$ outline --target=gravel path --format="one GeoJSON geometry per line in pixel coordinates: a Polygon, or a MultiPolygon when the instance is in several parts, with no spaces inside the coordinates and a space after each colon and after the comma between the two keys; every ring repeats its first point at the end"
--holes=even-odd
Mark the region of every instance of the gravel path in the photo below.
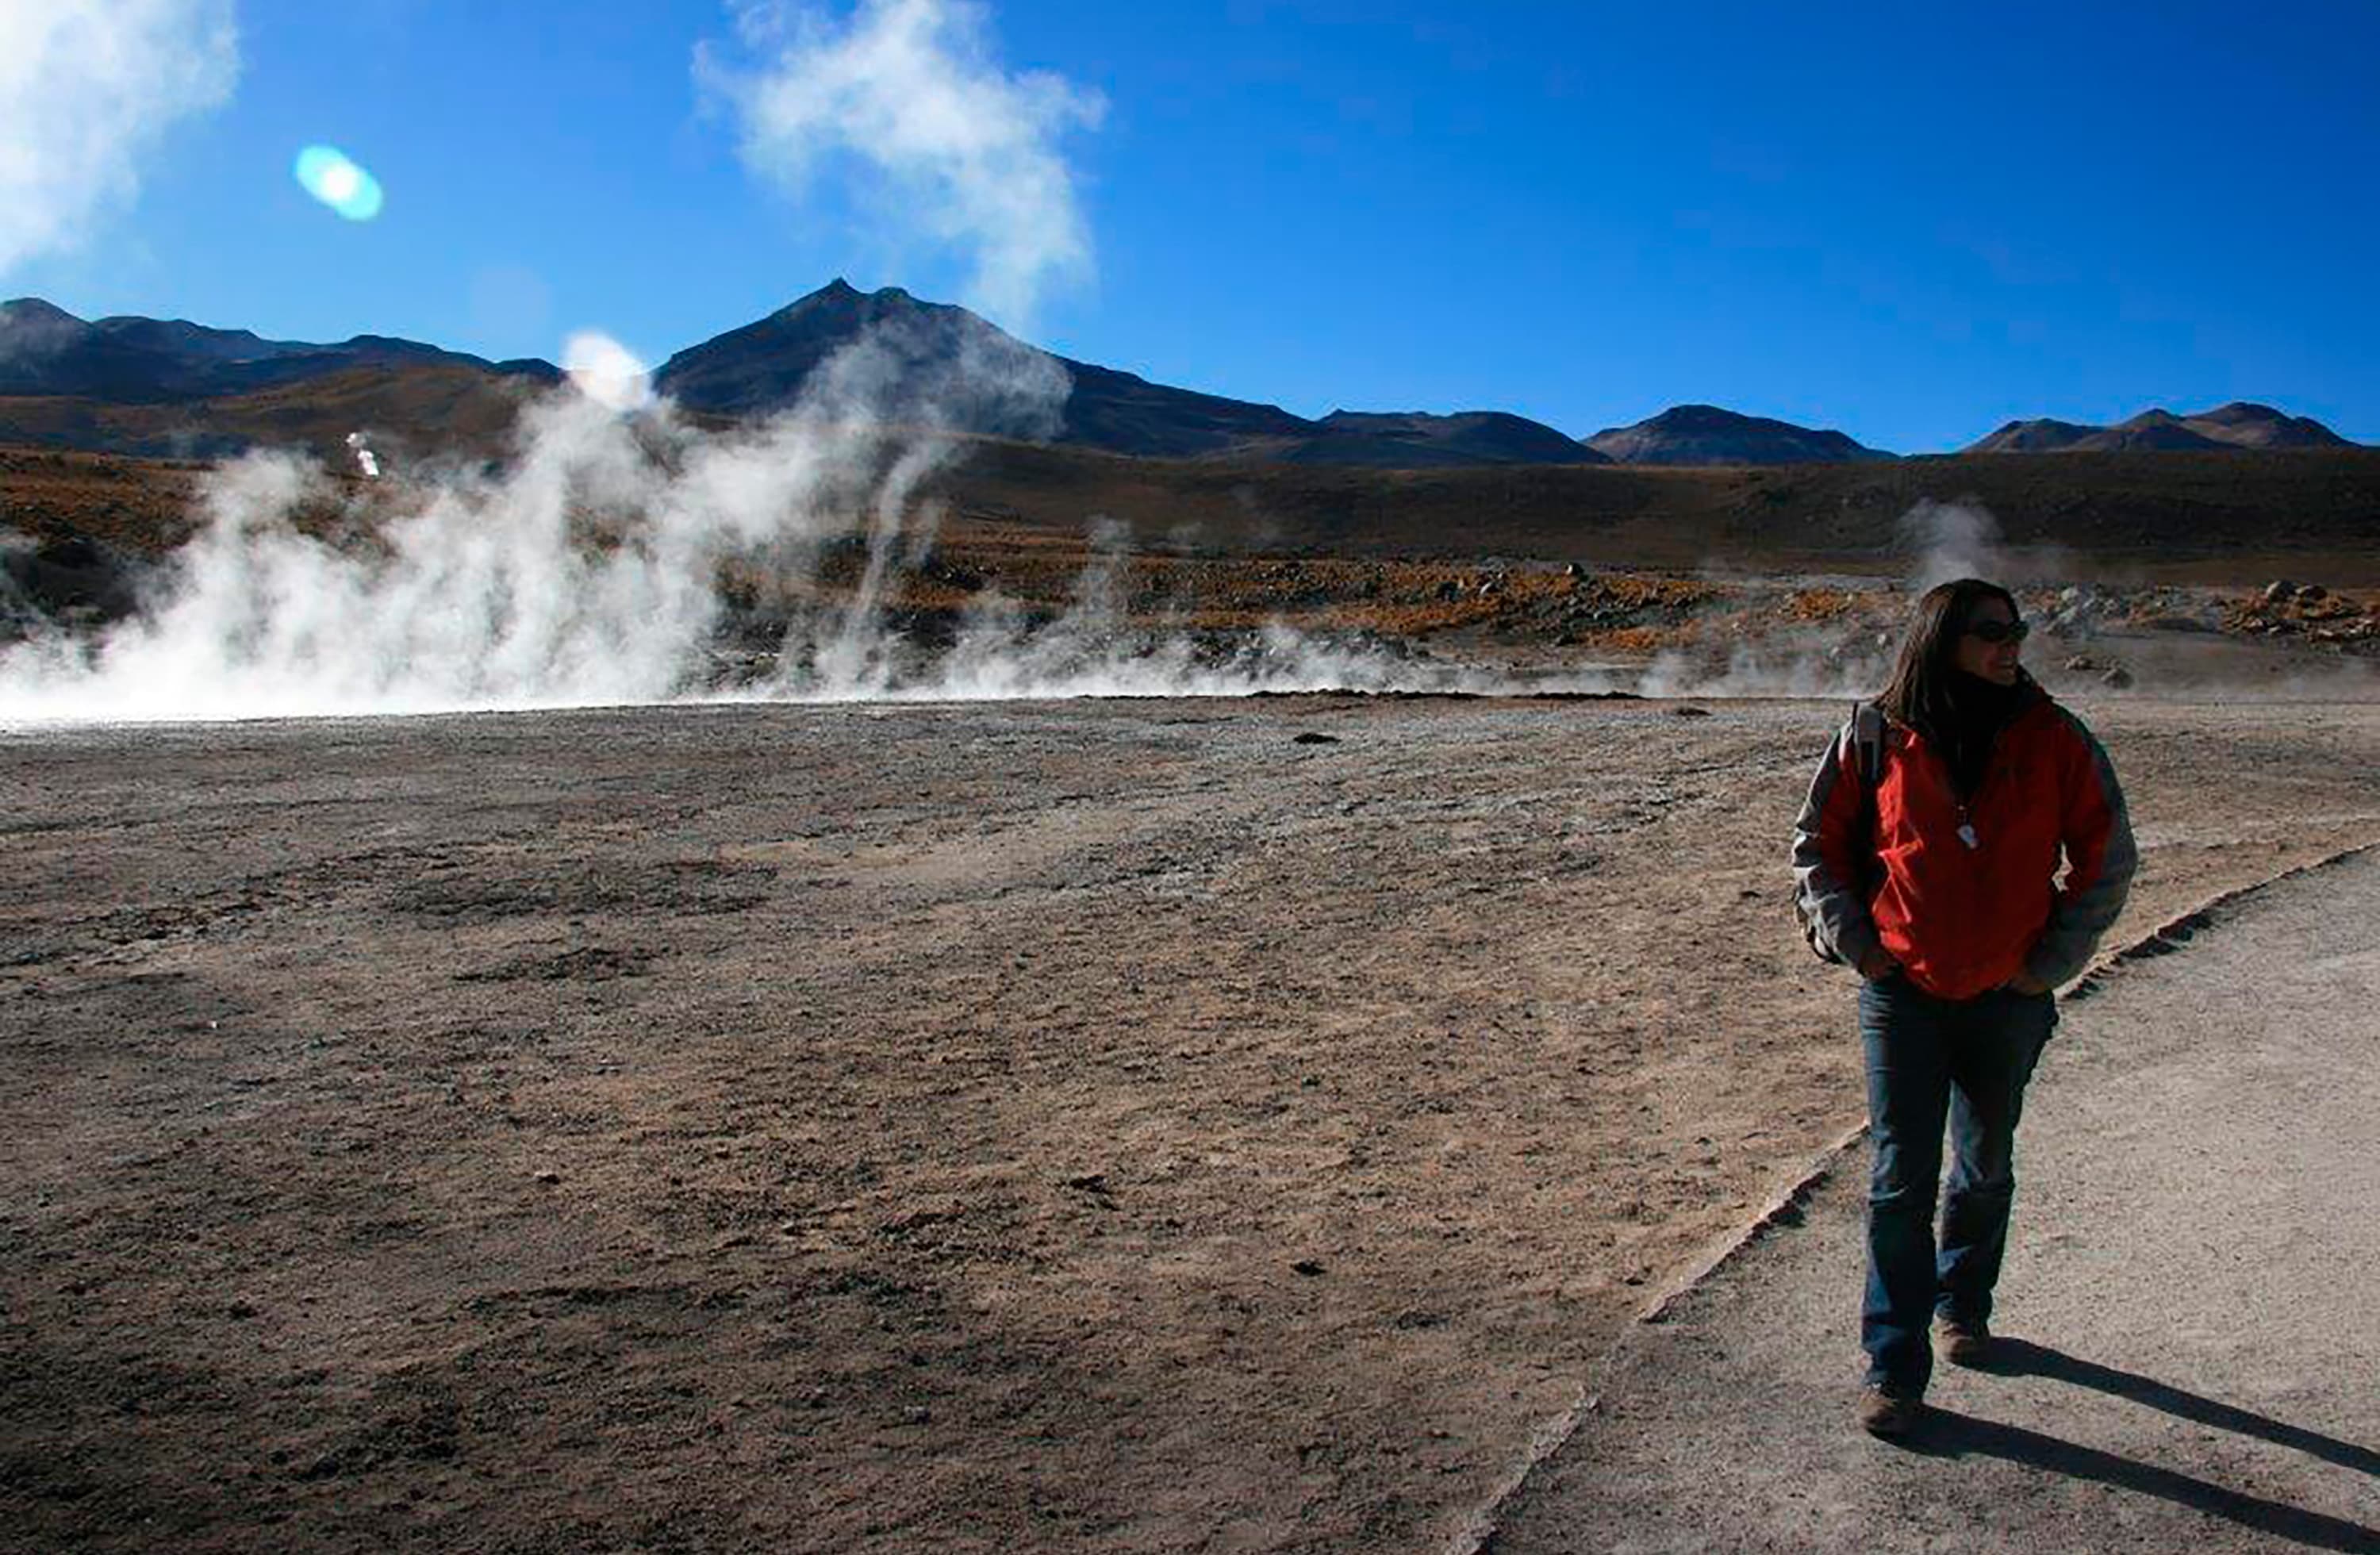
{"type": "Polygon", "coordinates": [[[1905,1446],[1873,1441],[1852,1427],[1864,1148],[1848,1150],[1803,1207],[1662,1314],[1630,1330],[1603,1375],[1599,1399],[1497,1512],[1488,1549],[2380,1550],[2380,1153],[2373,1148],[2379,1102],[2380,853],[2365,852],[2275,884],[2216,911],[2178,954],[2132,963],[2068,1011],[2034,1085],[2021,1146],[2021,1190],[1998,1328],[2007,1352],[1990,1375],[1938,1367],[1925,1427],[1905,1446]]]}

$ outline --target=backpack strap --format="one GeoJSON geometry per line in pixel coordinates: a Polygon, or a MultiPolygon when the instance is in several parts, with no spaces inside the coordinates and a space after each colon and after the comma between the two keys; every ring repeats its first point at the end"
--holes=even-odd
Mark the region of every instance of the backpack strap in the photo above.
{"type": "Polygon", "coordinates": [[[1881,776],[1884,738],[1884,718],[1880,708],[1873,702],[1862,701],[1854,704],[1851,718],[1854,758],[1861,779],[1871,796],[1881,776]]]}
{"type": "Polygon", "coordinates": [[[1870,895],[1882,880],[1884,870],[1878,845],[1879,807],[1878,796],[1884,755],[1885,722],[1881,709],[1871,700],[1855,703],[1851,719],[1854,762],[1860,785],[1858,834],[1861,850],[1858,884],[1863,899],[1870,895]]]}

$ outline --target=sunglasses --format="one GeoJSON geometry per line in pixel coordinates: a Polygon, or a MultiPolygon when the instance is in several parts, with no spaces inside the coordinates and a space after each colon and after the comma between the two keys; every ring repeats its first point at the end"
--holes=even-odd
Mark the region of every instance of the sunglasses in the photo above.
{"type": "Polygon", "coordinates": [[[1996,644],[2010,640],[2022,642],[2030,633],[2030,625],[2022,620],[2011,622],[1986,619],[1971,624],[1965,629],[1966,634],[1979,638],[1987,643],[1996,644]]]}

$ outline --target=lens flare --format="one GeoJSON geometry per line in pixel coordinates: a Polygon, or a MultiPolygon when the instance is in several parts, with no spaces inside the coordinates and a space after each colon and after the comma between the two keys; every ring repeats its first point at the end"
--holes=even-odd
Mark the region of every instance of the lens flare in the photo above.
{"type": "Polygon", "coordinates": [[[355,222],[371,221],[380,212],[384,200],[381,187],[371,175],[336,148],[319,144],[308,146],[298,154],[293,169],[295,176],[308,193],[343,217],[355,222]]]}

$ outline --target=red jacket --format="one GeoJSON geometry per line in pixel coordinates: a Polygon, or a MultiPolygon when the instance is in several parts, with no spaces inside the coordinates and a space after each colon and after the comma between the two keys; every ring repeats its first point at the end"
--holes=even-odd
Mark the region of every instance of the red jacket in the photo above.
{"type": "Polygon", "coordinates": [[[1998,734],[1979,788],[1964,805],[1955,793],[1947,759],[1913,731],[1887,721],[1871,810],[1848,723],[1821,762],[1797,825],[1792,853],[1798,898],[1819,954],[1856,966],[1879,942],[1923,991],[1964,1000],[1996,988],[2024,972],[2052,988],[2078,974],[2122,907],[2138,860],[2122,795],[2104,750],[2079,720],[2036,688],[2032,700],[1998,734]],[[1862,820],[1873,814],[1873,836],[1860,835],[1862,820]],[[2062,852],[2068,873],[2056,880],[2062,852]]]}

